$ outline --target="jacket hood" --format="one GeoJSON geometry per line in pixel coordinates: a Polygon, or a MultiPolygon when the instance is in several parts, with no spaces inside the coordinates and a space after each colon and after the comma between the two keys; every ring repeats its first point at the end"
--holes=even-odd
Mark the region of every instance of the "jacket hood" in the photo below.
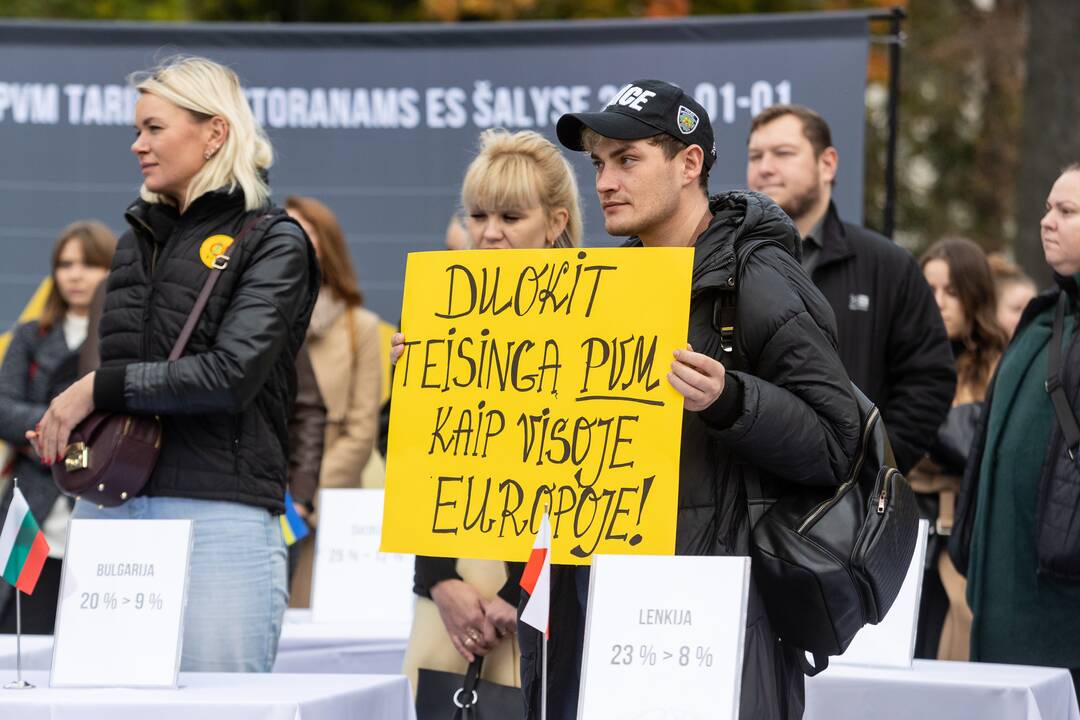
{"type": "Polygon", "coordinates": [[[779,242],[797,261],[802,257],[798,232],[793,222],[773,201],[763,194],[749,191],[732,191],[715,195],[710,198],[709,207],[713,215],[712,222],[696,241],[693,280],[693,291],[705,288],[733,284],[731,280],[735,271],[735,251],[737,246],[747,241],[766,239],[779,242]]]}
{"type": "MultiPolygon", "coordinates": [[[[765,195],[751,191],[732,191],[710,196],[709,209],[713,217],[705,231],[696,239],[694,265],[692,277],[692,294],[711,287],[734,285],[735,247],[747,240],[767,239],[779,242],[797,261],[801,261],[801,246],[799,233],[793,222],[780,207],[765,195]]],[[[643,246],[640,238],[636,236],[625,241],[624,247],[643,246]]]]}

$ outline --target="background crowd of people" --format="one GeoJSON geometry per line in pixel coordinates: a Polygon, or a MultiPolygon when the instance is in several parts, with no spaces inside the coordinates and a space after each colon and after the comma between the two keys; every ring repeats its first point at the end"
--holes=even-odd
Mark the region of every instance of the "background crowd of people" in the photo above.
{"type": "MultiPolygon", "coordinates": [[[[317,488],[379,487],[379,473],[364,473],[374,453],[385,452],[386,410],[382,405],[384,347],[377,316],[366,308],[346,239],[332,209],[317,198],[293,196],[274,206],[265,176],[274,154],[232,71],[210,61],[188,57],[136,76],[136,140],[132,146],[145,180],[138,199],[123,213],[128,227],[118,241],[100,221],[77,222],[59,233],[53,255],[51,292],[41,317],[16,327],[0,368],[0,437],[14,447],[13,473],[53,548],[40,588],[23,606],[24,632],[52,632],[67,517],[189,518],[196,520],[182,669],[269,671],[286,605],[309,604],[314,537],[287,552],[275,518],[284,508],[286,486],[301,517],[317,529],[317,488]],[[60,496],[49,474],[73,426],[95,409],[157,415],[167,438],[145,493],[114,509],[60,496]],[[199,290],[206,262],[191,261],[204,239],[218,233],[237,238],[223,279],[180,360],[166,359],[199,290]],[[100,365],[80,374],[79,357],[93,314],[100,365]]],[[[659,142],[657,158],[688,163],[695,185],[677,188],[696,210],[688,237],[722,243],[711,217],[760,206],[761,224],[793,247],[774,263],[797,307],[813,311],[826,375],[834,354],[844,372],[882,411],[899,467],[917,493],[930,529],[916,648],[918,657],[1069,667],[1080,683],[1080,499],[1076,444],[1062,415],[1080,398],[1080,344],[1074,331],[1080,274],[1080,165],[1069,165],[1050,190],[1040,233],[1055,285],[1043,292],[1004,256],[988,257],[972,239],[945,237],[916,258],[889,239],[841,218],[830,194],[841,163],[825,121],[809,107],[770,107],[754,119],[747,143],[746,185],[757,194],[698,199],[691,191],[707,183],[711,138],[659,142]],[[1056,407],[1050,388],[1061,388],[1066,408],[1056,407]]],[[[486,131],[462,181],[461,206],[446,229],[448,248],[577,248],[582,242],[582,196],[562,149],[535,132],[486,131]]],[[[517,687],[532,669],[518,638],[519,567],[494,561],[417,557],[415,617],[404,666],[414,685],[422,668],[462,673],[477,657],[485,657],[484,678],[517,687]]],[[[739,443],[730,430],[754,373],[735,367],[689,427],[725,459],[739,443]]],[[[596,193],[630,207],[649,191],[607,156],[606,135],[589,136],[586,113],[567,147],[587,147],[597,164],[596,193]]],[[[837,468],[851,459],[854,403],[830,400],[834,413],[817,412],[837,468]]],[[[667,227],[654,220],[626,224],[605,204],[605,224],[613,235],[649,238],[667,227]]],[[[711,372],[694,351],[673,371],[679,380],[711,372]]],[[[0,633],[13,630],[9,586],[0,583],[0,633]]],[[[744,527],[733,519],[724,552],[746,553],[744,527]]],[[[777,654],[774,694],[794,665],[777,654]]],[[[786,717],[801,713],[801,693],[784,704],[786,717]]],[[[565,591],[579,596],[584,580],[567,576],[565,591]]],[[[11,498],[10,484],[0,502],[0,518],[11,498]]]]}

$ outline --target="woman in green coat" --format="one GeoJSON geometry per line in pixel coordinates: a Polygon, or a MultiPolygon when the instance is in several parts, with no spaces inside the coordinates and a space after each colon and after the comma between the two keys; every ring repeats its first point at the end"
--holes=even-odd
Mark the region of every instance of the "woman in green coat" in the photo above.
{"type": "Polygon", "coordinates": [[[988,398],[982,426],[966,471],[964,493],[950,548],[955,564],[968,577],[968,600],[973,612],[970,659],[977,661],[1063,667],[1072,670],[1074,684],[1080,685],[1080,463],[1077,412],[1080,408],[1080,334],[1075,332],[1080,287],[1080,163],[1067,166],[1050,191],[1041,225],[1041,239],[1047,263],[1054,271],[1055,285],[1031,301],[1024,312],[1013,339],[1000,362],[988,398]]]}

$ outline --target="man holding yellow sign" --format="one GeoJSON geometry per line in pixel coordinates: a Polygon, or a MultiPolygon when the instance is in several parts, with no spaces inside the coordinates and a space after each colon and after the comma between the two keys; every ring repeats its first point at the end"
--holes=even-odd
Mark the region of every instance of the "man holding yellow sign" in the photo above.
{"type": "MultiPolygon", "coordinates": [[[[715,156],[707,114],[695,101],[667,82],[641,81],[626,86],[603,112],[563,116],[557,129],[563,145],[591,154],[607,232],[630,237],[636,252],[614,249],[412,254],[408,262],[402,324],[407,340],[397,343],[382,550],[521,561],[527,556],[545,510],[551,513],[553,563],[584,566],[595,553],[749,555],[749,526],[745,484],[753,478],[775,497],[778,481],[833,486],[844,476],[858,445],[859,413],[837,350],[833,314],[798,262],[798,232],[779,208],[762,195],[740,193],[707,196],[707,174],[715,156]],[[752,241],[755,248],[737,263],[737,251],[752,241]]],[[[802,675],[793,650],[781,645],[752,586],[748,613],[741,710],[742,718],[800,718],[804,707],[802,675]]],[[[555,567],[551,575],[549,718],[574,718],[576,710],[588,568],[555,567]]],[[[530,719],[539,715],[541,636],[521,626],[523,689],[530,719]]]]}
{"type": "MultiPolygon", "coordinates": [[[[764,195],[733,192],[707,197],[707,175],[716,155],[707,112],[679,88],[664,82],[645,80],[627,84],[601,112],[563,115],[556,128],[561,142],[570,149],[589,152],[596,170],[595,184],[609,235],[630,236],[628,257],[656,252],[659,248],[694,248],[689,311],[683,316],[686,285],[641,282],[639,292],[651,285],[660,295],[649,304],[668,307],[670,316],[689,317],[689,346],[676,348],[666,380],[683,397],[678,499],[674,514],[676,555],[750,555],[746,483],[757,480],[768,498],[780,495],[785,483],[837,485],[847,470],[858,445],[859,415],[848,378],[837,354],[834,314],[798,263],[798,233],[789,218],[764,195]]],[[[781,645],[751,582],[739,717],[794,720],[803,716],[803,676],[794,650],[781,645]]],[[[575,718],[577,682],[572,669],[580,667],[580,643],[554,641],[584,621],[582,571],[553,567],[548,717],[575,718]]],[[[523,687],[530,719],[539,716],[541,635],[522,632],[523,687]]]]}

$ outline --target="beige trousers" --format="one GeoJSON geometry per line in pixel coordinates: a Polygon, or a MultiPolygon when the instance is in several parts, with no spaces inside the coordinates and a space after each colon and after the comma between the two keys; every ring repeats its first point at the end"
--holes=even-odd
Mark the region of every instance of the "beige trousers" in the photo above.
{"type": "MultiPolygon", "coordinates": [[[[469,665],[453,646],[435,602],[427,598],[417,597],[413,624],[405,655],[403,673],[408,677],[415,697],[419,669],[423,668],[465,674],[469,665]]],[[[508,635],[484,659],[482,678],[487,681],[520,688],[520,651],[516,635],[508,635]]],[[[506,582],[506,564],[499,561],[458,559],[457,571],[463,580],[479,590],[485,597],[493,598],[506,582]]]]}
{"type": "Polygon", "coordinates": [[[973,615],[966,601],[966,579],[957,571],[947,552],[942,552],[938,564],[939,573],[949,601],[949,607],[945,618],[939,643],[938,660],[968,661],[970,654],[970,640],[973,615]]]}

